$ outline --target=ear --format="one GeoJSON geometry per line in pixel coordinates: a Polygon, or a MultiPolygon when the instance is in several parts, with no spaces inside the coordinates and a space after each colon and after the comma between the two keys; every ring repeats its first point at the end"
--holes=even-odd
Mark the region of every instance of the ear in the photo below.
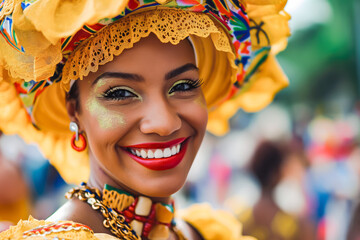
{"type": "Polygon", "coordinates": [[[68,99],[66,102],[66,107],[68,115],[70,119],[70,121],[77,123],[78,127],[79,125],[79,131],[81,128],[79,118],[78,108],[78,104],[76,99],[68,99]]]}

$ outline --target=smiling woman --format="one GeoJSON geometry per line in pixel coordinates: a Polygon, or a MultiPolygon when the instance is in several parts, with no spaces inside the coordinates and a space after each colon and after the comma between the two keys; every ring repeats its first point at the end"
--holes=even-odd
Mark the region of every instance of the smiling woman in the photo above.
{"type": "Polygon", "coordinates": [[[202,2],[182,0],[166,1],[111,0],[97,1],[88,0],[76,1],[43,0],[23,1],[1,0],[0,5],[0,47],[0,122],[0,127],[6,133],[17,133],[30,142],[35,142],[68,182],[88,181],[66,193],[69,201],[45,221],[39,221],[31,218],[0,234],[0,239],[111,239],[116,237],[122,239],[249,239],[241,235],[241,226],[230,214],[202,205],[177,213],[178,218],[174,219],[174,203],[171,196],[183,186],[201,143],[207,128],[218,135],[227,132],[227,121],[238,108],[255,111],[267,105],[277,91],[288,84],[273,55],[286,47],[288,16],[283,10],[287,0],[206,1],[202,2]]]}
{"type": "Polygon", "coordinates": [[[133,194],[140,194],[156,197],[167,197],[176,192],[183,185],[204,135],[207,121],[207,112],[205,100],[199,84],[199,73],[195,63],[194,51],[189,41],[185,40],[176,45],[161,43],[154,34],[142,39],[131,48],[126,50],[111,62],[99,67],[97,72],[91,73],[75,85],[79,94],[77,98],[68,97],[67,106],[71,121],[76,122],[79,127],[79,131],[85,134],[89,147],[89,158],[92,165],[90,177],[88,184],[101,189],[106,183],[115,186],[120,186],[133,194]],[[152,184],[142,184],[146,182],[152,184]]]}

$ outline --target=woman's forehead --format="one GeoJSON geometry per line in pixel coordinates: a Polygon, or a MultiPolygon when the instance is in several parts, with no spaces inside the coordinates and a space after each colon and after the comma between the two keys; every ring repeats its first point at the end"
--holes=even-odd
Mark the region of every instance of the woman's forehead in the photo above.
{"type": "Polygon", "coordinates": [[[165,63],[177,65],[184,63],[191,63],[195,64],[195,55],[194,50],[192,46],[188,40],[182,40],[179,44],[175,45],[168,43],[162,43],[155,35],[151,34],[149,37],[141,39],[139,42],[135,43],[133,47],[129,49],[127,49],[113,60],[107,67],[111,67],[117,63],[127,68],[132,67],[137,68],[142,65],[150,68],[155,67],[159,64],[168,65],[165,63]]]}
{"type": "Polygon", "coordinates": [[[99,70],[95,73],[90,75],[96,76],[94,79],[98,76],[106,72],[118,72],[142,75],[146,75],[150,73],[165,75],[171,71],[187,64],[196,66],[195,55],[194,50],[191,44],[188,40],[184,40],[176,45],[169,43],[163,43],[154,35],[150,35],[149,37],[142,39],[131,48],[126,50],[110,62],[102,66],[99,66],[99,70]]]}

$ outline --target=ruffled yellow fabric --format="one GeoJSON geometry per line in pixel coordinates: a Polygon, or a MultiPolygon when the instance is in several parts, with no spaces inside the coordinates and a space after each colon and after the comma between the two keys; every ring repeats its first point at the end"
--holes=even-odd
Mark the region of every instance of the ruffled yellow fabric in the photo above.
{"type": "Polygon", "coordinates": [[[68,0],[37,1],[23,11],[21,5],[17,0],[5,0],[5,6],[9,5],[6,12],[2,11],[1,14],[6,15],[13,11],[14,30],[16,31],[18,39],[26,50],[27,54],[22,54],[7,44],[0,45],[0,58],[6,58],[5,64],[5,68],[10,72],[12,77],[22,79],[26,81],[37,80],[42,80],[51,77],[54,72],[56,64],[60,62],[62,58],[61,47],[61,39],[75,33],[85,24],[93,24],[106,17],[113,17],[123,11],[128,2],[127,0],[104,0],[100,1],[94,0],[80,0],[76,1],[68,0]]]}
{"type": "Polygon", "coordinates": [[[213,133],[217,135],[222,135],[229,131],[229,127],[228,120],[241,108],[249,112],[255,112],[262,109],[272,102],[277,92],[288,86],[288,80],[278,63],[274,55],[270,55],[251,79],[243,88],[239,95],[227,101],[213,111],[209,113],[208,129],[213,133]]]}
{"type": "MultiPolygon", "coordinates": [[[[68,231],[56,232],[49,234],[45,236],[38,236],[24,237],[23,234],[25,232],[39,227],[43,227],[51,223],[44,220],[36,220],[30,216],[28,220],[24,221],[25,220],[20,220],[16,226],[13,226],[8,230],[0,233],[0,239],[5,240],[21,240],[25,239],[32,240],[57,239],[72,240],[116,240],[120,239],[108,234],[100,233],[94,233],[90,231],[78,230],[72,230],[68,231]]],[[[73,223],[68,221],[64,221],[61,223],[73,223]]]]}
{"type": "Polygon", "coordinates": [[[27,231],[39,226],[46,225],[47,223],[46,221],[42,220],[40,221],[35,219],[30,216],[28,220],[25,221],[21,220],[18,222],[16,226],[13,226],[8,230],[0,233],[0,239],[8,239],[15,240],[22,239],[23,232],[27,231]]]}
{"type": "Polygon", "coordinates": [[[51,1],[38,1],[29,7],[24,11],[24,15],[36,28],[40,32],[54,45],[62,38],[72,35],[76,32],[85,24],[95,24],[101,19],[114,17],[124,10],[128,2],[125,0],[120,1],[118,0],[79,0],[75,1],[71,0],[53,0],[51,1]]]}
{"type": "Polygon", "coordinates": [[[195,204],[187,209],[177,212],[177,216],[185,221],[189,223],[198,230],[205,240],[255,240],[255,238],[248,236],[242,236],[242,228],[241,223],[237,221],[235,217],[229,213],[225,211],[219,210],[214,210],[207,204],[195,204]]]}
{"type": "MultiPolygon", "coordinates": [[[[256,240],[255,238],[248,236],[242,236],[242,226],[234,216],[227,212],[220,210],[214,210],[207,204],[196,204],[189,208],[179,211],[176,215],[196,228],[205,240],[256,240]]],[[[4,232],[0,233],[0,239],[6,239],[19,240],[23,239],[23,233],[30,230],[50,224],[52,222],[40,221],[35,219],[30,216],[27,221],[21,221],[15,226],[4,232]]],[[[117,238],[107,234],[95,233],[95,234],[90,231],[81,230],[81,231],[71,230],[45,235],[50,239],[57,237],[60,239],[85,240],[85,239],[96,240],[114,240],[119,238],[117,238]]],[[[37,240],[44,239],[37,236],[36,236],[25,239],[37,240]]],[[[62,221],[58,223],[73,223],[69,221],[62,221]]]]}
{"type": "Polygon", "coordinates": [[[0,19],[1,21],[4,17],[5,16],[12,13],[15,6],[15,0],[5,0],[3,4],[3,7],[1,11],[0,12],[0,19]]]}
{"type": "MultiPolygon", "coordinates": [[[[110,239],[108,240],[115,239],[111,236],[105,237],[107,236],[101,236],[101,238],[97,238],[92,231],[88,230],[77,230],[63,231],[53,232],[44,236],[23,236],[24,232],[40,227],[43,227],[51,223],[44,220],[36,220],[30,216],[28,220],[24,221],[20,220],[16,226],[13,226],[8,230],[0,233],[0,239],[19,240],[25,239],[32,240],[57,239],[85,240],[103,240],[110,239]]],[[[74,223],[69,221],[61,221],[58,223],[74,223]]]]}

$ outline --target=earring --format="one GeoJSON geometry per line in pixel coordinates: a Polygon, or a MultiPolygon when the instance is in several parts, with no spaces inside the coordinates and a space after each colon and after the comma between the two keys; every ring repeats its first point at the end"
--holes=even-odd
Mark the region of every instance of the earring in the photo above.
{"type": "Polygon", "coordinates": [[[78,125],[74,122],[70,122],[70,127],[69,127],[71,132],[75,132],[73,136],[72,135],[71,144],[72,148],[77,151],[80,152],[86,149],[87,143],[84,136],[80,133],[79,132],[78,125]],[[75,142],[81,140],[82,143],[81,146],[77,146],[75,142]]]}

